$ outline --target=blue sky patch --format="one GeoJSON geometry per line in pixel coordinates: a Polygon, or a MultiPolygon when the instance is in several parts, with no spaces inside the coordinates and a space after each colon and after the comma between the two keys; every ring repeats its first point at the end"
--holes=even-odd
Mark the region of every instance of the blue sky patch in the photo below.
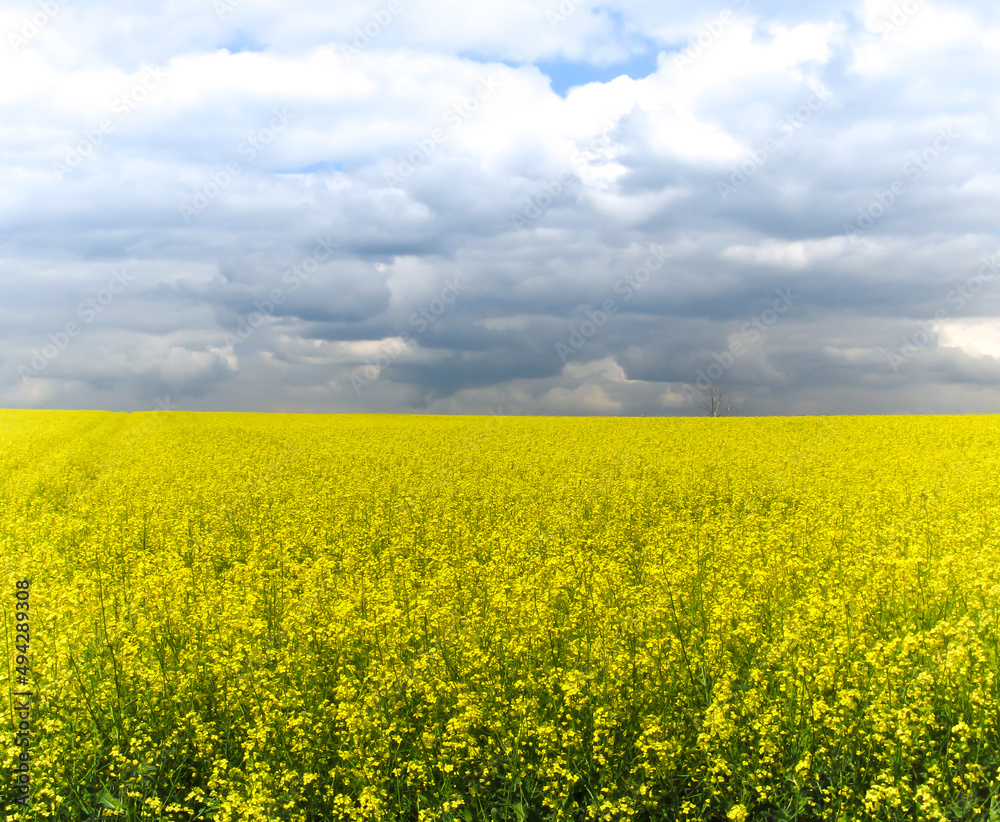
{"type": "Polygon", "coordinates": [[[553,91],[565,98],[570,88],[594,82],[606,83],[624,74],[634,79],[641,79],[655,72],[657,67],[657,51],[633,56],[629,61],[605,66],[565,61],[548,61],[536,63],[537,67],[551,79],[553,91]]]}

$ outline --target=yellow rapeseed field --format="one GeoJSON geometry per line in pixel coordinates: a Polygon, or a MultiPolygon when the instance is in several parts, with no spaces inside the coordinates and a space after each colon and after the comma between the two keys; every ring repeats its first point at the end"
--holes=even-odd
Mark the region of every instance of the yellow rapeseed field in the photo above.
{"type": "Polygon", "coordinates": [[[5,628],[0,813],[5,820],[717,820],[1000,819],[998,635],[1000,624],[1000,417],[637,419],[364,416],[0,411],[0,592],[5,628]],[[30,804],[19,805],[19,756],[30,750],[30,804]],[[24,689],[30,689],[30,742],[17,735],[24,689]],[[19,680],[18,658],[27,656],[31,676],[19,680]]]}

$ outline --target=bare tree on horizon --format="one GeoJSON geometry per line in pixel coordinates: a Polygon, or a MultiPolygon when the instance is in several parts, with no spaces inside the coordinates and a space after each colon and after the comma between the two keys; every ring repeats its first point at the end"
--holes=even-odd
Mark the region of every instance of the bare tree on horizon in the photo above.
{"type": "Polygon", "coordinates": [[[718,386],[712,385],[704,397],[701,403],[701,407],[705,410],[707,415],[711,417],[718,417],[732,412],[732,404],[722,387],[718,386]]]}

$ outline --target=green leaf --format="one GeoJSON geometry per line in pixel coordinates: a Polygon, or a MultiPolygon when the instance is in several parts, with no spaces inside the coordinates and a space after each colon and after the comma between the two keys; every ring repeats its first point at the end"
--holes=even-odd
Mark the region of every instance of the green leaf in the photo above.
{"type": "Polygon", "coordinates": [[[122,803],[109,793],[106,789],[102,789],[100,793],[97,795],[96,800],[101,806],[109,810],[119,810],[124,807],[122,803]]]}

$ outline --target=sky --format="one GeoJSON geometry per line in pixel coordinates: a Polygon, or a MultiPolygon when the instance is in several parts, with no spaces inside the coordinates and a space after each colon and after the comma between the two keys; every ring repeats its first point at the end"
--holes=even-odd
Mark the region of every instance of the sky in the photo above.
{"type": "Polygon", "coordinates": [[[454,0],[168,0],[37,0],[0,9],[0,407],[143,410],[701,416],[706,395],[722,392],[728,413],[751,415],[1000,413],[1000,157],[996,124],[1000,106],[1000,8],[983,2],[723,0],[719,2],[540,0],[471,3],[454,0]]]}

